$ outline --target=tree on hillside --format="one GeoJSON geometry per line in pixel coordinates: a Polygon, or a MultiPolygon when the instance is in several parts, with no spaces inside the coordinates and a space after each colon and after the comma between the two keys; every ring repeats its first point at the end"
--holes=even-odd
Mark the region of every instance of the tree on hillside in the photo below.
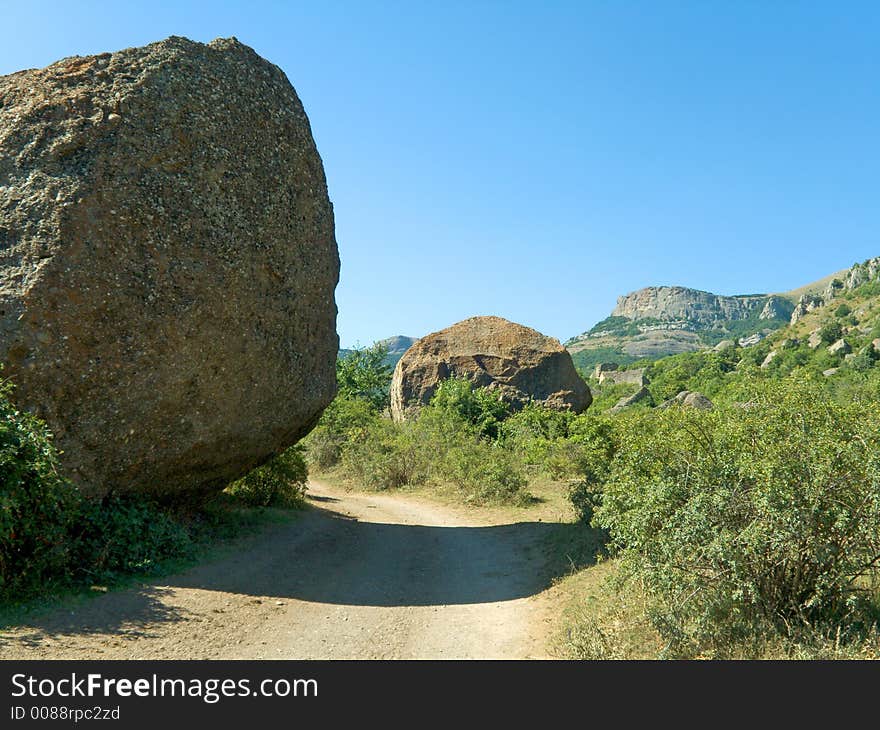
{"type": "Polygon", "coordinates": [[[339,394],[344,397],[365,399],[381,412],[389,405],[390,399],[391,367],[387,364],[388,348],[377,343],[371,347],[355,349],[338,358],[336,368],[339,394]]]}

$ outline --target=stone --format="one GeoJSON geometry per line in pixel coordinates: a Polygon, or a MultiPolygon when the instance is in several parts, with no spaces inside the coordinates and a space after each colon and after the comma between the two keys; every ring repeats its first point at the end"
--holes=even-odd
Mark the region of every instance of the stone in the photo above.
{"type": "Polygon", "coordinates": [[[875,352],[880,353],[880,338],[877,338],[871,341],[871,345],[873,348],[875,352]]]}
{"type": "Polygon", "coordinates": [[[644,288],[618,298],[616,306],[612,312],[612,316],[636,320],[644,319],[674,321],[686,321],[692,324],[710,326],[720,321],[741,320],[749,318],[756,312],[762,312],[770,300],[778,300],[778,306],[785,307],[784,300],[778,297],[768,297],[764,295],[748,296],[724,296],[680,286],[661,286],[644,288]]]}
{"type": "Polygon", "coordinates": [[[640,368],[636,369],[608,371],[604,371],[599,374],[598,380],[599,384],[608,384],[613,385],[626,383],[627,384],[635,384],[641,387],[647,384],[648,380],[645,374],[645,368],[640,368]]]}
{"type": "Polygon", "coordinates": [[[767,300],[759,315],[759,319],[764,320],[789,320],[793,311],[793,305],[787,300],[779,296],[770,296],[767,300]]]}
{"type": "Polygon", "coordinates": [[[632,406],[649,398],[650,396],[649,391],[644,387],[642,387],[634,394],[620,399],[608,412],[614,414],[632,406]]]}
{"type": "Polygon", "coordinates": [[[838,367],[834,367],[823,371],[823,376],[828,377],[830,377],[834,375],[838,372],[839,368],[838,367]]]}
{"type": "Polygon", "coordinates": [[[811,349],[815,349],[819,347],[822,343],[822,338],[820,334],[820,330],[816,329],[810,333],[808,340],[808,345],[811,349]]]}
{"type": "Polygon", "coordinates": [[[851,347],[844,339],[840,339],[828,346],[827,351],[831,354],[845,355],[851,352],[851,347]]]}
{"type": "Polygon", "coordinates": [[[739,339],[738,344],[742,347],[749,347],[754,345],[758,343],[764,339],[765,335],[759,332],[739,339]]]}
{"type": "Polygon", "coordinates": [[[865,261],[852,267],[847,274],[844,282],[844,288],[848,290],[854,289],[866,283],[877,280],[880,276],[880,257],[876,257],[865,261]]]}
{"type": "Polygon", "coordinates": [[[713,350],[716,352],[722,352],[725,350],[736,346],[736,343],[732,340],[723,340],[714,346],[713,350]]]}
{"type": "Polygon", "coordinates": [[[774,350],[769,352],[761,364],[760,368],[764,369],[768,368],[773,361],[778,355],[778,351],[774,350]]]}
{"type": "Polygon", "coordinates": [[[701,393],[684,390],[680,392],[674,397],[663,402],[659,407],[662,408],[668,408],[676,405],[686,408],[693,408],[699,410],[710,410],[715,407],[711,400],[701,393]]]}
{"type": "Polygon", "coordinates": [[[333,213],[322,164],[301,101],[283,72],[232,37],[203,44],[175,36],[155,44],[96,56],[68,58],[43,68],[0,77],[0,352],[19,407],[34,411],[48,422],[62,451],[63,470],[85,493],[142,492],[165,498],[198,497],[218,489],[305,436],[334,396],[337,348],[335,290],[339,268],[333,213]]]}
{"type": "Polygon", "coordinates": [[[801,343],[799,339],[793,338],[785,338],[779,342],[778,348],[781,350],[785,350],[797,348],[801,343]]]}
{"type": "Polygon", "coordinates": [[[807,314],[824,305],[825,301],[821,296],[813,294],[803,294],[799,299],[790,317],[790,324],[794,325],[807,314]]]}
{"type": "Polygon", "coordinates": [[[594,369],[593,377],[597,379],[601,378],[602,372],[607,372],[616,371],[619,367],[617,363],[613,362],[600,362],[602,363],[597,363],[594,369]]]}
{"type": "Polygon", "coordinates": [[[577,373],[570,354],[558,341],[529,328],[498,317],[482,316],[468,319],[421,338],[404,355],[395,367],[391,388],[391,414],[395,421],[405,420],[422,406],[428,404],[441,381],[452,377],[466,378],[477,386],[493,390],[515,410],[530,402],[536,402],[550,408],[581,413],[591,404],[592,398],[588,385],[577,373]]]}

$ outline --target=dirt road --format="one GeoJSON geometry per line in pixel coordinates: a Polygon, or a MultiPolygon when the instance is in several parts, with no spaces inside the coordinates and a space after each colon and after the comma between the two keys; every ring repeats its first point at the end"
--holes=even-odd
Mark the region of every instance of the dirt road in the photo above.
{"type": "Polygon", "coordinates": [[[551,606],[545,590],[550,580],[541,548],[542,536],[553,526],[541,522],[493,523],[479,514],[457,510],[408,495],[356,493],[313,482],[309,492],[313,507],[290,522],[270,527],[238,544],[228,554],[176,576],[90,599],[51,612],[13,630],[0,633],[0,658],[193,658],[545,658],[546,635],[551,606]]]}

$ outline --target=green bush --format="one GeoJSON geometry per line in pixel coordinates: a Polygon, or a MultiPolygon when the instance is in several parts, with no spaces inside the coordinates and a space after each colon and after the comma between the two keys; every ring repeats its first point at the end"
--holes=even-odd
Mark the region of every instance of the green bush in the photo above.
{"type": "Polygon", "coordinates": [[[832,344],[843,337],[843,330],[841,324],[835,321],[830,321],[822,326],[819,331],[819,336],[822,342],[826,344],[832,344]]]}
{"type": "Polygon", "coordinates": [[[440,383],[431,400],[431,406],[438,411],[448,411],[456,414],[466,421],[474,425],[482,435],[493,439],[498,437],[501,422],[510,414],[510,408],[500,397],[500,393],[481,387],[476,387],[465,378],[450,378],[440,383]]]}
{"type": "Polygon", "coordinates": [[[387,362],[388,354],[387,347],[377,344],[371,347],[351,350],[337,359],[336,368],[338,391],[340,395],[347,399],[363,399],[370,403],[379,412],[388,407],[392,371],[387,362]]]}
{"type": "Polygon", "coordinates": [[[325,470],[337,465],[342,458],[343,452],[348,443],[365,429],[369,428],[381,419],[380,413],[369,399],[340,394],[331,403],[323,413],[317,425],[302,442],[307,461],[319,470],[325,470]]]}
{"type": "Polygon", "coordinates": [[[841,303],[836,309],[834,313],[835,317],[841,318],[847,316],[852,313],[852,309],[845,303],[841,303]]]}
{"type": "Polygon", "coordinates": [[[841,631],[844,641],[864,636],[875,620],[877,567],[880,560],[880,416],[874,404],[834,402],[819,386],[801,379],[760,385],[746,406],[715,409],[709,412],[681,409],[635,415],[619,439],[619,447],[596,510],[595,523],[607,529],[622,558],[624,574],[640,581],[654,598],[653,620],[675,654],[729,654],[732,647],[767,636],[794,638],[841,631]]]}
{"type": "Polygon", "coordinates": [[[465,380],[442,392],[440,398],[420,410],[417,418],[401,423],[394,423],[384,418],[377,418],[365,427],[352,432],[342,451],[342,467],[345,474],[369,488],[381,490],[432,483],[448,483],[457,487],[467,502],[518,502],[526,498],[524,488],[527,482],[520,459],[483,433],[483,429],[494,431],[497,399],[492,395],[473,388],[465,380]]]}
{"type": "Polygon", "coordinates": [[[101,500],[83,500],[69,539],[72,547],[73,564],[90,582],[110,582],[125,574],[154,572],[160,569],[165,561],[191,555],[194,546],[189,533],[183,525],[150,501],[135,496],[110,496],[101,500]]]}
{"type": "Polygon", "coordinates": [[[517,457],[497,444],[475,440],[464,443],[448,452],[444,461],[444,469],[447,479],[460,489],[466,502],[479,504],[490,503],[526,503],[530,497],[525,491],[528,482],[517,457]]]}
{"type": "Polygon", "coordinates": [[[50,581],[68,579],[71,568],[71,548],[69,536],[81,499],[80,494],[59,476],[57,454],[48,431],[43,423],[29,414],[18,411],[9,401],[11,386],[5,382],[0,385],[0,596],[7,597],[31,591],[50,581]]]}
{"type": "Polygon", "coordinates": [[[423,442],[416,436],[413,423],[395,424],[387,419],[378,419],[368,427],[361,430],[348,444],[343,453],[342,465],[345,473],[370,489],[383,490],[424,483],[431,475],[430,443],[423,442]]]}
{"type": "Polygon", "coordinates": [[[270,505],[299,506],[303,504],[308,480],[308,470],[303,454],[303,447],[295,445],[267,461],[227,487],[225,491],[248,505],[265,507],[270,505]]]}

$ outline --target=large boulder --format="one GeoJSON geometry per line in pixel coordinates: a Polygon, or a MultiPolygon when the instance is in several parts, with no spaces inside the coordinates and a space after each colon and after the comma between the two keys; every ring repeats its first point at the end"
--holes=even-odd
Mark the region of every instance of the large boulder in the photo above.
{"type": "Polygon", "coordinates": [[[395,420],[403,420],[415,409],[429,402],[440,382],[451,377],[467,378],[477,386],[497,390],[501,398],[516,409],[531,401],[537,402],[547,407],[579,413],[587,408],[592,400],[589,388],[576,371],[571,356],[557,341],[534,330],[498,317],[483,317],[469,318],[448,328],[421,338],[404,355],[395,368],[391,389],[391,412],[395,420]]]}
{"type": "Polygon", "coordinates": [[[337,339],[334,293],[340,267],[324,171],[302,104],[282,71],[234,39],[218,39],[206,45],[174,37],[143,47],[95,56],[67,58],[43,69],[23,71],[0,78],[0,355],[20,406],[35,410],[53,428],[67,474],[87,492],[138,491],[165,495],[210,492],[304,436],[334,396],[337,339]]]}
{"type": "Polygon", "coordinates": [[[646,368],[609,371],[604,371],[599,374],[598,380],[599,384],[617,385],[620,384],[635,384],[641,387],[647,384],[648,380],[645,374],[646,368]]]}

